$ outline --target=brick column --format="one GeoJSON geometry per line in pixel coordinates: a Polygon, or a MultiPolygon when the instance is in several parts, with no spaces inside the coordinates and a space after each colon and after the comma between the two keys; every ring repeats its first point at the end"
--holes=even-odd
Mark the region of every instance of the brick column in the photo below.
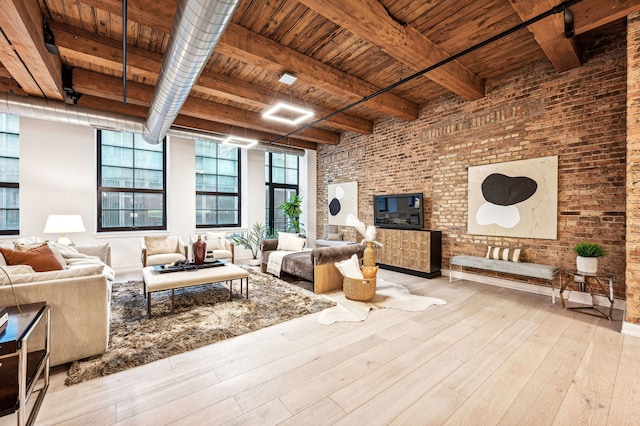
{"type": "Polygon", "coordinates": [[[640,13],[636,13],[628,17],[627,40],[627,134],[626,213],[626,315],[624,321],[633,324],[640,325],[640,13]]]}

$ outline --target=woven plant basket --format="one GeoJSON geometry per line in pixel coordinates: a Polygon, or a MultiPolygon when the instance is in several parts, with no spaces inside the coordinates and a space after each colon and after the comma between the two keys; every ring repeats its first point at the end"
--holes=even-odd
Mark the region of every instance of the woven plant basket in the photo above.
{"type": "Polygon", "coordinates": [[[363,279],[344,277],[343,282],[343,291],[347,299],[359,301],[364,301],[372,299],[376,293],[376,277],[363,279]]]}

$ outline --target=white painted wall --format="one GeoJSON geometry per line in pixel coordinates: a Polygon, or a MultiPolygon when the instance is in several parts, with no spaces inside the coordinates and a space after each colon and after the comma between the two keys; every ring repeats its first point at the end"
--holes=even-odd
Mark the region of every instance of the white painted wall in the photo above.
{"type": "MultiPolygon", "coordinates": [[[[34,236],[55,240],[59,235],[42,234],[48,214],[81,214],[87,232],[67,235],[77,244],[99,244],[108,242],[112,248],[112,264],[118,273],[140,270],[140,239],[153,232],[137,232],[97,233],[96,182],[97,176],[95,130],[91,128],[25,118],[21,118],[20,127],[20,209],[21,237],[34,236]]],[[[180,235],[187,244],[191,234],[195,233],[195,152],[193,140],[172,137],[168,144],[167,202],[168,230],[152,234],[180,235]]],[[[242,165],[241,184],[242,198],[241,229],[245,229],[257,222],[265,222],[264,151],[243,151],[241,159],[242,165]]],[[[303,221],[308,232],[315,229],[315,153],[301,157],[301,193],[306,196],[303,221]]],[[[237,258],[249,258],[251,253],[239,247],[237,258]]]]}

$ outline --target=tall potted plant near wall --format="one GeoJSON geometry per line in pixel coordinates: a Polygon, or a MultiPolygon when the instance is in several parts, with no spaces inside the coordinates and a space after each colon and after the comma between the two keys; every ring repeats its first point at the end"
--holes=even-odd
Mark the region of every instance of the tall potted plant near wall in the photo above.
{"type": "Polygon", "coordinates": [[[577,254],[576,263],[577,271],[589,274],[596,274],[598,266],[598,257],[602,257],[607,254],[605,249],[600,245],[596,243],[582,242],[577,244],[573,247],[573,251],[577,254]]]}
{"type": "Polygon", "coordinates": [[[250,265],[255,266],[260,264],[260,260],[257,258],[260,252],[260,248],[266,232],[266,228],[262,223],[256,222],[248,232],[234,233],[228,236],[228,239],[232,241],[233,243],[241,246],[251,251],[252,257],[249,262],[250,265]]]}
{"type": "Polygon", "coordinates": [[[296,194],[292,194],[290,199],[286,201],[279,207],[283,212],[289,219],[289,224],[288,231],[293,230],[295,233],[300,234],[304,233],[304,229],[302,223],[300,223],[300,217],[302,213],[301,207],[302,201],[302,196],[296,194]]]}

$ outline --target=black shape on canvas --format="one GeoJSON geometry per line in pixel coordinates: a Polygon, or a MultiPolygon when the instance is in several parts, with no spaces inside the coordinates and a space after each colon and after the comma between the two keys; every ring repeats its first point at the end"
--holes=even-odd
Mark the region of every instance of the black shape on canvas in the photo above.
{"type": "Polygon", "coordinates": [[[333,198],[329,204],[329,211],[332,216],[335,216],[340,212],[341,208],[341,204],[340,202],[337,198],[333,198]]]}
{"type": "Polygon", "coordinates": [[[535,194],[538,185],[536,181],[527,177],[511,177],[498,173],[493,173],[485,178],[481,185],[481,189],[485,200],[495,205],[508,206],[516,204],[526,200],[535,194]]]}

